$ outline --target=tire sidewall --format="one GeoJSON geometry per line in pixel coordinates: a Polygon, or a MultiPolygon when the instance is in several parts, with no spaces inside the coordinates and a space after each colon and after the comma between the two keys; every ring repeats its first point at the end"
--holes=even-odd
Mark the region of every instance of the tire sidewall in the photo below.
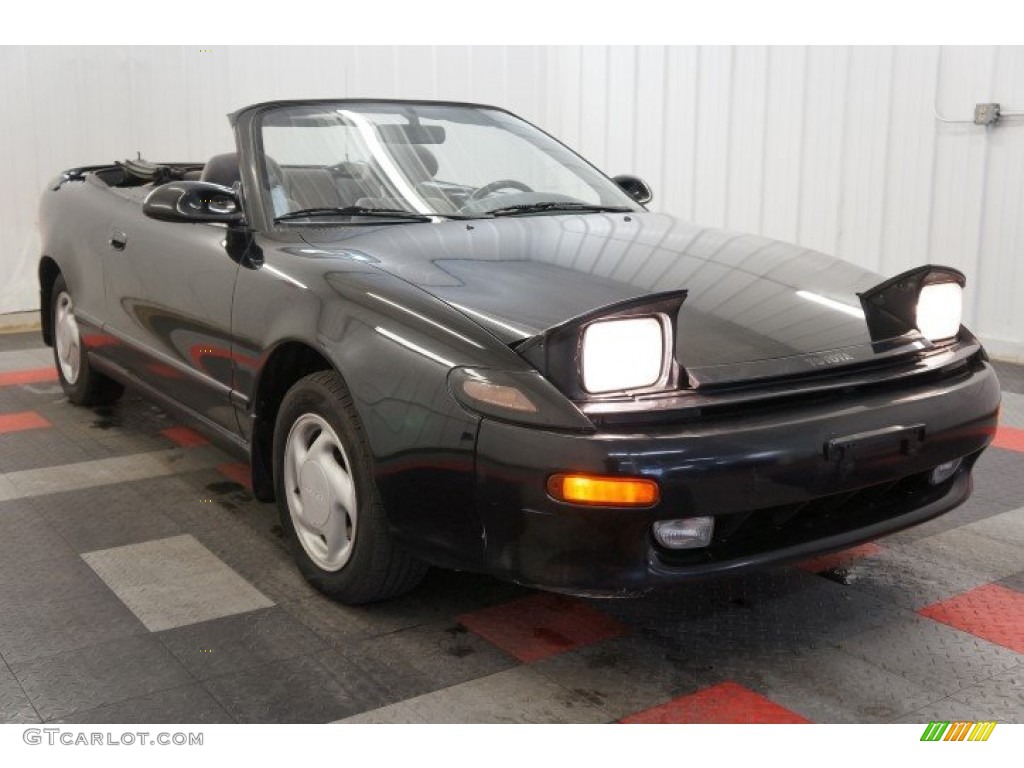
{"type": "Polygon", "coordinates": [[[285,397],[280,407],[275,425],[273,447],[275,492],[278,502],[282,528],[289,547],[303,575],[315,586],[326,592],[343,592],[358,579],[360,573],[372,566],[372,538],[378,535],[383,521],[375,486],[367,447],[365,441],[335,393],[318,382],[306,379],[299,382],[285,397]],[[325,419],[343,444],[356,490],[357,516],[352,555],[338,571],[327,571],[319,567],[310,557],[300,542],[295,531],[284,485],[284,460],[286,443],[293,424],[301,415],[311,412],[325,419]]]}
{"type": "Polygon", "coordinates": [[[53,346],[54,362],[59,382],[67,397],[74,403],[81,403],[85,400],[88,389],[87,383],[89,379],[90,371],[88,364],[88,357],[79,331],[79,369],[77,378],[74,384],[67,381],[64,375],[60,362],[56,336],[57,332],[57,307],[60,296],[65,293],[74,301],[74,297],[66,283],[62,274],[55,280],[51,294],[50,313],[51,325],[53,336],[53,346]]]}

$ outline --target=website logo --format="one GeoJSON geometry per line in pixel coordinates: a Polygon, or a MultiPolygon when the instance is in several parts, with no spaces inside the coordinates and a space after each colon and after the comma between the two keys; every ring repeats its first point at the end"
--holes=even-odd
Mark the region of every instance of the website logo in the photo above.
{"type": "Polygon", "coordinates": [[[952,722],[932,721],[927,726],[920,740],[925,741],[987,741],[996,725],[996,721],[956,721],[952,722]]]}

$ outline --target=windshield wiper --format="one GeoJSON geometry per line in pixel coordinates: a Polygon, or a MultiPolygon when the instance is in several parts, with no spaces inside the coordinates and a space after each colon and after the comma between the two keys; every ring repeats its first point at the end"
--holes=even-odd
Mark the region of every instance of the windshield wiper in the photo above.
{"type": "Polygon", "coordinates": [[[550,202],[527,203],[502,207],[486,211],[486,213],[495,216],[504,216],[538,212],[555,212],[559,211],[576,212],[603,212],[622,213],[635,212],[632,208],[621,206],[611,206],[563,201],[548,201],[550,202]]]}
{"type": "Polygon", "coordinates": [[[330,207],[316,207],[290,211],[274,218],[274,223],[309,217],[336,216],[359,216],[378,217],[425,222],[433,221],[430,215],[399,209],[377,208],[354,205],[334,208],[330,207]]]}

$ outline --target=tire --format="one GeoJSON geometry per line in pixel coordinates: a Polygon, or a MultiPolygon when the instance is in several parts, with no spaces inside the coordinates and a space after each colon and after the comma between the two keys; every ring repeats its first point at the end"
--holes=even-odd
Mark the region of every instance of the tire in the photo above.
{"type": "Polygon", "coordinates": [[[82,341],[75,314],[75,304],[62,275],[58,275],[52,288],[50,312],[53,337],[54,362],[61,386],[70,402],[82,406],[92,406],[110,404],[120,398],[124,391],[123,385],[96,371],[89,364],[88,355],[84,353],[82,341]]]}
{"type": "Polygon", "coordinates": [[[335,371],[321,371],[300,379],[285,395],[276,420],[273,445],[275,490],[283,532],[301,573],[311,585],[332,598],[346,604],[364,604],[397,596],[415,588],[427,572],[427,565],[412,556],[392,539],[374,478],[369,448],[349,393],[341,377],[335,371]]]}

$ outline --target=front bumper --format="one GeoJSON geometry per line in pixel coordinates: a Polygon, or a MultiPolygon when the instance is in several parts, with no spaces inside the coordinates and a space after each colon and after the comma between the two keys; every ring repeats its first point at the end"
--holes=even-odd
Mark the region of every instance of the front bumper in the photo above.
{"type": "Polygon", "coordinates": [[[703,418],[672,425],[646,425],[638,430],[583,435],[549,432],[485,419],[477,441],[477,498],[485,533],[488,570],[507,579],[551,589],[589,593],[628,594],[705,576],[797,560],[846,547],[914,525],[954,508],[970,495],[972,464],[994,437],[1000,400],[998,380],[988,363],[976,358],[969,366],[942,379],[885,390],[860,391],[815,402],[758,409],[749,413],[703,418]],[[556,471],[643,476],[657,480],[662,492],[658,505],[645,509],[583,507],[554,501],[545,492],[546,479],[556,471]],[[713,515],[716,519],[715,541],[706,549],[673,552],[657,546],[650,532],[654,520],[713,515]],[[874,440],[853,446],[839,459],[827,448],[837,440],[912,425],[920,441],[874,440]],[[927,474],[939,464],[960,458],[965,462],[951,478],[933,487],[927,474]]]}

